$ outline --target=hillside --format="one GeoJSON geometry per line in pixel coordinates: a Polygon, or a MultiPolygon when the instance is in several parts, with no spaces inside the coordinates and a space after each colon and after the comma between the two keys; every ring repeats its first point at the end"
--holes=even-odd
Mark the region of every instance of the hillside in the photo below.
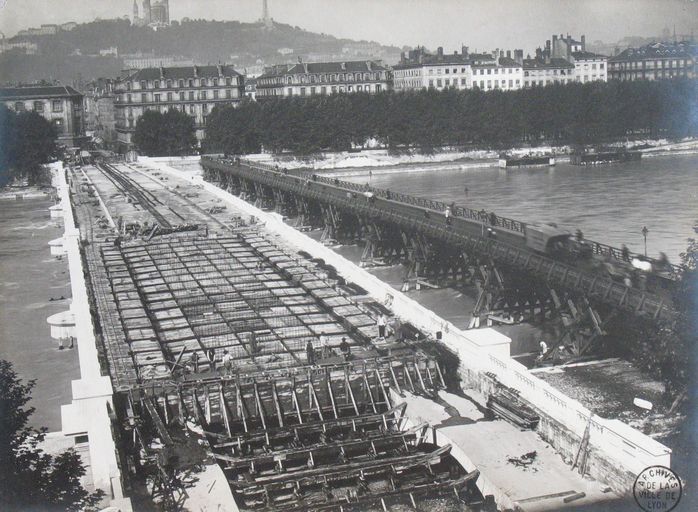
{"type": "Polygon", "coordinates": [[[394,62],[398,60],[400,49],[371,42],[339,39],[329,35],[310,32],[297,27],[276,23],[272,29],[266,29],[262,24],[231,21],[217,21],[197,20],[174,22],[171,26],[154,30],[150,28],[134,26],[127,20],[104,20],[79,25],[71,31],[60,31],[54,35],[14,37],[11,41],[30,40],[38,45],[38,54],[28,55],[14,51],[0,55],[0,74],[4,81],[14,82],[53,78],[69,83],[79,80],[88,80],[101,76],[117,76],[123,67],[123,55],[141,53],[180,56],[201,64],[220,62],[230,63],[241,69],[249,67],[294,61],[300,56],[305,60],[374,58],[394,62]],[[118,48],[118,57],[100,56],[100,50],[118,48]],[[278,49],[286,49],[282,55],[278,49]]]}

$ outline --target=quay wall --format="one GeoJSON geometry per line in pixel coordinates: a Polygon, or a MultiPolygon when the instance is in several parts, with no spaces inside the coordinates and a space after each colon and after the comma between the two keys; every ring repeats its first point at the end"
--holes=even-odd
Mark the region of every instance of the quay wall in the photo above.
{"type": "Polygon", "coordinates": [[[72,382],[72,403],[61,406],[62,431],[65,436],[88,436],[90,463],[89,469],[95,488],[103,490],[110,505],[118,508],[123,512],[132,511],[130,500],[124,497],[120,470],[118,464],[117,449],[113,438],[110,414],[113,404],[112,400],[113,392],[109,376],[102,375],[98,354],[98,349],[92,317],[89,307],[88,294],[80,246],[80,231],[76,226],[70,199],[70,188],[61,163],[52,165],[54,183],[62,208],[65,232],[63,244],[68,260],[72,297],[71,310],[75,319],[75,336],[77,344],[81,378],[72,382]]]}
{"type": "Polygon", "coordinates": [[[140,157],[141,161],[162,172],[188,180],[194,185],[204,189],[249,215],[261,220],[268,230],[335,267],[342,276],[367,290],[374,298],[390,306],[393,312],[422,330],[433,335],[440,331],[442,337],[441,342],[447,349],[458,356],[460,362],[459,375],[467,387],[477,389],[486,395],[495,390],[495,380],[519,391],[522,398],[533,406],[541,416],[539,434],[555,448],[569,459],[574,459],[586,429],[589,424],[589,450],[588,471],[590,475],[621,493],[628,492],[635,476],[648,466],[657,465],[670,466],[671,450],[665,446],[620,421],[601,418],[575,400],[571,399],[528,371],[526,367],[510,357],[508,338],[489,328],[463,331],[325,246],[284,223],[280,215],[263,211],[193,174],[179,171],[159,161],[140,157]]]}

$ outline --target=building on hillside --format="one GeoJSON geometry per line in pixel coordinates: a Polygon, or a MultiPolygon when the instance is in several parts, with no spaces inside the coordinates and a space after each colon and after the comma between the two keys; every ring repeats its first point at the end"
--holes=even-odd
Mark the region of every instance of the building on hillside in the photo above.
{"type": "Polygon", "coordinates": [[[70,21],[72,22],[67,22],[60,25],[60,29],[64,31],[71,31],[79,25],[75,22],[70,21]]]}
{"type": "Polygon", "coordinates": [[[519,60],[511,59],[511,51],[497,50],[491,53],[470,53],[468,47],[463,46],[461,53],[445,54],[440,46],[435,54],[429,54],[422,47],[411,51],[406,55],[402,54],[400,63],[393,68],[393,88],[398,91],[432,88],[439,90],[448,88],[465,89],[478,88],[486,90],[495,89],[518,89],[522,87],[522,64],[523,54],[522,50],[515,50],[514,55],[519,56],[519,60]]]}
{"type": "Polygon", "coordinates": [[[9,88],[0,88],[0,101],[15,112],[34,111],[41,115],[56,127],[58,136],[57,142],[68,147],[81,147],[88,141],[85,135],[85,121],[83,101],[83,95],[71,87],[55,85],[57,86],[29,86],[9,88]]]}
{"type": "Polygon", "coordinates": [[[0,53],[5,53],[14,50],[18,50],[28,55],[38,54],[38,47],[36,43],[30,41],[14,40],[10,40],[3,38],[0,41],[0,53]]]}
{"type": "Polygon", "coordinates": [[[608,79],[627,80],[652,80],[667,79],[678,77],[697,78],[698,74],[697,64],[698,60],[698,45],[685,41],[676,43],[653,43],[637,48],[629,48],[608,60],[608,79]]]}
{"type": "Polygon", "coordinates": [[[391,85],[391,72],[378,61],[358,61],[305,63],[299,60],[296,65],[278,65],[266,68],[264,73],[257,78],[256,97],[259,100],[276,97],[325,95],[343,92],[349,93],[358,92],[376,93],[390,89],[391,85]]]}
{"type": "Polygon", "coordinates": [[[150,53],[140,53],[122,55],[123,67],[125,69],[134,71],[145,68],[158,67],[179,67],[194,66],[193,60],[181,56],[163,55],[158,55],[150,53]]]}
{"type": "Polygon", "coordinates": [[[155,27],[166,26],[170,24],[169,0],[162,0],[156,1],[151,4],[151,0],[143,0],[142,6],[143,14],[141,17],[139,14],[139,8],[136,0],[133,1],[133,24],[139,26],[144,26],[146,25],[155,27]]]}
{"type": "Polygon", "coordinates": [[[231,66],[225,65],[211,65],[209,66],[163,67],[142,69],[121,80],[116,86],[115,117],[120,150],[132,150],[132,138],[137,121],[146,110],[157,110],[163,113],[170,109],[177,109],[194,117],[197,139],[202,142],[207,117],[216,106],[229,104],[237,105],[245,95],[244,77],[231,66]]]}

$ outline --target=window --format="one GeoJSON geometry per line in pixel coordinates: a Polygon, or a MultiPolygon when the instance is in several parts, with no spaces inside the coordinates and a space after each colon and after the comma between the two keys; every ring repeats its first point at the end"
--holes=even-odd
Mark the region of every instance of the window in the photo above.
{"type": "Polygon", "coordinates": [[[140,87],[141,89],[145,89],[147,88],[147,84],[146,81],[140,81],[140,87]]]}
{"type": "Polygon", "coordinates": [[[513,80],[509,80],[509,87],[513,87],[513,80]]]}
{"type": "Polygon", "coordinates": [[[167,100],[168,102],[172,102],[173,100],[173,94],[172,92],[168,92],[167,95],[167,100]]]}
{"type": "Polygon", "coordinates": [[[437,88],[443,87],[442,86],[442,79],[437,79],[437,88]]]}
{"type": "Polygon", "coordinates": [[[127,82],[126,85],[127,90],[131,90],[131,82],[127,82]]]}
{"type": "Polygon", "coordinates": [[[154,94],[154,100],[156,103],[160,102],[161,98],[161,95],[159,94],[154,94]]]}
{"type": "Polygon", "coordinates": [[[287,94],[288,96],[292,96],[293,94],[293,88],[288,88],[287,90],[287,94]]]}
{"type": "Polygon", "coordinates": [[[21,112],[25,110],[25,107],[23,102],[15,102],[14,107],[15,105],[15,111],[17,112],[21,112]]]}
{"type": "Polygon", "coordinates": [[[43,112],[43,102],[39,101],[34,101],[33,105],[34,107],[34,111],[39,112],[43,112]]]}
{"type": "Polygon", "coordinates": [[[321,93],[322,95],[326,95],[327,93],[327,88],[326,86],[322,86],[321,89],[321,93]]]}
{"type": "Polygon", "coordinates": [[[376,84],[375,87],[375,92],[379,92],[383,89],[382,88],[381,84],[376,84]]]}
{"type": "Polygon", "coordinates": [[[213,93],[213,99],[218,99],[219,97],[219,92],[218,90],[214,90],[213,93]]]}
{"type": "Polygon", "coordinates": [[[188,82],[188,86],[190,87],[194,87],[195,85],[194,86],[194,81],[193,79],[189,79],[188,82]]]}
{"type": "Polygon", "coordinates": [[[604,69],[604,63],[600,63],[599,65],[599,69],[604,69]]]}
{"type": "Polygon", "coordinates": [[[450,86],[450,79],[445,79],[445,86],[448,87],[450,86]]]}
{"type": "Polygon", "coordinates": [[[466,84],[466,80],[465,78],[461,78],[461,85],[465,86],[466,84]]]}
{"type": "Polygon", "coordinates": [[[306,89],[305,87],[301,87],[300,90],[300,94],[301,96],[305,96],[306,94],[306,89]]]}
{"type": "Polygon", "coordinates": [[[226,85],[229,86],[231,85],[231,79],[230,77],[226,77],[225,82],[226,85]]]}
{"type": "Polygon", "coordinates": [[[178,82],[178,86],[179,88],[183,88],[185,85],[185,81],[181,79],[178,82]]]}
{"type": "Polygon", "coordinates": [[[431,79],[429,81],[429,87],[434,87],[434,81],[435,80],[431,79]]]}
{"type": "Polygon", "coordinates": [[[60,127],[61,129],[63,125],[63,119],[55,119],[54,118],[53,123],[60,131],[60,127]]]}
{"type": "Polygon", "coordinates": [[[172,88],[172,80],[168,79],[166,82],[166,87],[168,88],[172,88]]]}
{"type": "Polygon", "coordinates": [[[179,92],[179,101],[185,101],[185,92],[179,92]]]}
{"type": "Polygon", "coordinates": [[[147,101],[147,94],[145,93],[141,93],[141,101],[142,103],[146,103],[147,101]]]}
{"type": "Polygon", "coordinates": [[[487,69],[487,74],[490,75],[492,71],[491,69],[487,69]]]}
{"type": "Polygon", "coordinates": [[[200,92],[200,99],[202,100],[206,100],[207,98],[207,90],[206,92],[205,90],[200,92]]]}
{"type": "Polygon", "coordinates": [[[204,113],[204,114],[208,112],[208,105],[206,104],[202,104],[202,113],[204,113]]]}
{"type": "Polygon", "coordinates": [[[60,100],[53,100],[52,103],[52,111],[55,112],[62,112],[63,110],[63,102],[60,100]]]}
{"type": "Polygon", "coordinates": [[[189,98],[187,98],[191,101],[195,100],[195,95],[194,91],[189,91],[189,98]]]}
{"type": "Polygon", "coordinates": [[[132,99],[131,94],[127,94],[127,103],[131,103],[132,99]]]}
{"type": "Polygon", "coordinates": [[[225,93],[226,99],[230,99],[232,95],[232,91],[229,89],[225,91],[225,93]]]}
{"type": "Polygon", "coordinates": [[[206,86],[207,84],[207,79],[203,78],[200,81],[200,86],[206,86]]]}
{"type": "Polygon", "coordinates": [[[364,91],[363,90],[363,89],[362,85],[358,85],[357,87],[357,91],[360,92],[364,91]]]}
{"type": "Polygon", "coordinates": [[[451,69],[446,68],[445,70],[445,74],[449,74],[450,70],[451,69]]]}
{"type": "Polygon", "coordinates": [[[218,80],[219,79],[215,78],[213,80],[213,85],[214,87],[218,86],[218,80]]]}
{"type": "Polygon", "coordinates": [[[159,80],[155,80],[153,83],[155,89],[158,89],[159,88],[159,84],[160,84],[159,80]]]}

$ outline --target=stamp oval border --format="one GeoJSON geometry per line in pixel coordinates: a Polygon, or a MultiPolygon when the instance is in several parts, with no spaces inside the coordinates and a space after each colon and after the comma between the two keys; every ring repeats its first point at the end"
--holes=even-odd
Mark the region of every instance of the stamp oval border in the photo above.
{"type": "Polygon", "coordinates": [[[681,500],[683,493],[683,486],[682,482],[680,478],[676,472],[670,468],[662,465],[652,465],[654,466],[649,466],[642,470],[637,476],[633,484],[633,497],[638,507],[644,511],[649,512],[646,508],[641,505],[636,495],[637,484],[641,476],[647,471],[656,468],[660,468],[667,471],[671,473],[677,481],[679,486],[679,496],[675,503],[669,508],[664,510],[663,512],[669,512],[677,507],[681,500]]]}

